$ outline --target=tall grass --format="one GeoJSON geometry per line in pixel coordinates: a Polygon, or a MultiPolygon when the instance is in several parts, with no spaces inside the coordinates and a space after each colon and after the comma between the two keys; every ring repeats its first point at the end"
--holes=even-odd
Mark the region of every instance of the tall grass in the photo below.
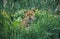
{"type": "MultiPolygon", "coordinates": [[[[3,26],[4,29],[3,30],[0,34],[2,33],[2,35],[1,35],[1,39],[3,38],[3,39],[47,39],[48,36],[50,32],[51,33],[53,28],[54,29],[54,28],[60,28],[60,22],[59,22],[60,21],[56,15],[52,15],[52,12],[51,11],[46,11],[46,10],[39,10],[37,9],[35,10],[35,17],[37,18],[35,20],[34,23],[33,23],[30,25],[30,28],[28,29],[27,28],[23,28],[23,29],[18,28],[20,27],[20,24],[22,19],[21,17],[24,15],[24,10],[21,10],[17,12],[14,14],[14,17],[17,17],[17,18],[14,18],[16,20],[12,21],[12,24],[10,24],[10,22],[9,22],[9,18],[5,17],[5,15],[1,14],[2,15],[4,16],[5,19],[5,21],[4,21],[4,26],[3,26]],[[2,32],[4,32],[3,34],[2,32]],[[21,14],[22,14],[22,15],[21,14]]],[[[8,16],[8,13],[7,16],[8,16]]]]}

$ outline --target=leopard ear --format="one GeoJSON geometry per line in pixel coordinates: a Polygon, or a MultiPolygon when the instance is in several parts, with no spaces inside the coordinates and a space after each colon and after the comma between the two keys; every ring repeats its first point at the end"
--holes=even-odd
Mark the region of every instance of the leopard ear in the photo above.
{"type": "Polygon", "coordinates": [[[29,11],[24,11],[24,13],[27,13],[29,11]]]}
{"type": "Polygon", "coordinates": [[[30,9],[34,12],[35,12],[35,9],[30,9]]]}
{"type": "Polygon", "coordinates": [[[33,12],[35,12],[35,9],[33,9],[33,12]]]}

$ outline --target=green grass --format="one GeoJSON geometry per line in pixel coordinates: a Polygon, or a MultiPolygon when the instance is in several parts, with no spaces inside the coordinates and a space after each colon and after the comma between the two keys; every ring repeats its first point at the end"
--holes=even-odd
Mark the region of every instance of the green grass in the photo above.
{"type": "MultiPolygon", "coordinates": [[[[4,29],[3,29],[4,31],[3,31],[4,33],[2,33],[1,38],[2,38],[3,35],[4,38],[3,39],[47,39],[47,37],[48,37],[49,33],[51,33],[53,28],[54,29],[54,28],[60,28],[60,22],[59,21],[60,21],[60,19],[58,18],[58,16],[55,15],[52,15],[52,12],[51,11],[46,11],[46,10],[39,10],[37,9],[35,10],[35,17],[37,18],[35,19],[34,23],[31,24],[30,26],[30,29],[25,29],[24,27],[23,29],[18,28],[20,27],[20,23],[21,23],[22,18],[20,18],[24,16],[24,10],[22,9],[22,10],[16,12],[15,14],[12,16],[17,17],[17,19],[16,18],[14,18],[16,20],[12,21],[12,24],[10,24],[10,22],[8,20],[9,18],[6,17],[3,14],[4,18],[6,18],[4,22],[4,27],[3,27],[4,29]],[[23,14],[21,15],[21,14],[23,14]],[[5,33],[5,34],[4,34],[5,33]]],[[[7,14],[6,16],[8,16],[7,14]]]]}

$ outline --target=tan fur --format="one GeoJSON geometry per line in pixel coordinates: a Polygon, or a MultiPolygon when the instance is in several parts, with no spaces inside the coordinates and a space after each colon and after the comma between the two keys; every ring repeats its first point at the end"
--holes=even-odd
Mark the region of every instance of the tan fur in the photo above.
{"type": "Polygon", "coordinates": [[[22,19],[21,25],[27,27],[29,26],[29,22],[32,23],[35,17],[35,14],[33,10],[31,10],[26,12],[25,11],[25,15],[24,19],[22,19]]]}

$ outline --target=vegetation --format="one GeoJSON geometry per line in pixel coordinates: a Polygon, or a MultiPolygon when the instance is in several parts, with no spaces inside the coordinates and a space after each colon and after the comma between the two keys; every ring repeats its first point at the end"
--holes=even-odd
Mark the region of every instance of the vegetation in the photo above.
{"type": "Polygon", "coordinates": [[[6,6],[2,7],[2,5],[5,5],[5,1],[4,4],[2,4],[2,1],[0,1],[1,4],[0,5],[1,5],[1,7],[0,7],[0,39],[59,39],[60,38],[60,15],[55,15],[53,14],[54,9],[56,8],[56,0],[54,1],[52,0],[50,1],[50,0],[48,0],[48,1],[46,0],[46,1],[43,0],[38,0],[38,1],[37,0],[33,0],[33,1],[31,0],[32,3],[30,3],[30,0],[29,1],[28,0],[13,0],[13,1],[12,0],[5,0],[7,3],[6,3],[6,6]],[[24,18],[24,15],[26,15],[24,14],[24,11],[26,11],[29,10],[33,8],[35,9],[35,20],[34,20],[34,23],[30,24],[30,28],[27,29],[27,28],[25,28],[23,27],[23,28],[20,28],[20,25],[23,18],[24,18]],[[43,2],[43,4],[41,2],[43,2]],[[53,3],[51,4],[51,3],[53,3]],[[37,5],[37,4],[39,4],[37,5]],[[34,2],[35,1],[35,2],[34,2]],[[47,1],[47,2],[46,1],[47,1]],[[21,5],[20,4],[21,4],[21,5]],[[27,4],[27,5],[26,5],[27,4]],[[50,4],[50,5],[49,4],[50,4]],[[54,6],[54,7],[53,6],[54,6]]]}

